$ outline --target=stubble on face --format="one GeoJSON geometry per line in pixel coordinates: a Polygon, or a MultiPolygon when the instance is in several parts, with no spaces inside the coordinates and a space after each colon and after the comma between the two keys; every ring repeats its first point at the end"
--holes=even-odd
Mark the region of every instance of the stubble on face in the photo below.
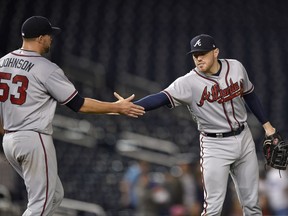
{"type": "Polygon", "coordinates": [[[212,74],[215,72],[213,66],[215,66],[216,63],[217,65],[217,58],[214,57],[214,51],[212,50],[213,51],[197,53],[193,54],[193,58],[195,65],[200,72],[207,74],[212,74]]]}
{"type": "Polygon", "coordinates": [[[46,54],[50,52],[52,41],[52,37],[50,35],[46,35],[47,39],[46,37],[45,40],[43,44],[43,54],[46,54]]]}

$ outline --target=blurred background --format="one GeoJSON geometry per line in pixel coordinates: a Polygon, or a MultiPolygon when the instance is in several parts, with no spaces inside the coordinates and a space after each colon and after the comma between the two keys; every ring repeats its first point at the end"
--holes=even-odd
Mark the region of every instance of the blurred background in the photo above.
{"type": "MultiPolygon", "coordinates": [[[[46,57],[60,66],[78,89],[81,95],[107,101],[114,101],[113,91],[127,97],[134,93],[137,99],[151,93],[159,92],[177,78],[189,72],[194,66],[190,55],[185,55],[189,51],[191,38],[202,33],[210,34],[214,37],[220,50],[220,58],[234,58],[240,60],[246,68],[249,75],[273,125],[286,137],[288,133],[287,122],[287,85],[288,23],[287,4],[285,0],[272,1],[254,0],[235,1],[231,0],[48,0],[0,0],[0,56],[21,47],[22,41],[20,31],[22,23],[30,16],[39,15],[47,17],[53,25],[62,28],[62,33],[55,38],[51,52],[46,57]]],[[[65,192],[65,200],[57,215],[90,215],[129,216],[141,211],[142,215],[199,215],[202,207],[202,189],[199,174],[199,144],[196,126],[185,107],[180,107],[173,110],[164,107],[150,112],[137,120],[119,116],[86,115],[74,113],[65,106],[58,106],[54,122],[54,135],[59,167],[59,175],[62,180],[65,192]],[[136,204],[129,202],[129,191],[135,183],[128,183],[135,176],[137,180],[138,200],[136,204]],[[185,177],[186,169],[183,165],[188,165],[188,178],[185,177]],[[146,167],[143,172],[141,166],[144,161],[146,167]]],[[[253,115],[249,115],[249,123],[256,143],[261,177],[260,200],[265,215],[276,215],[273,200],[283,200],[282,208],[288,205],[287,172],[282,172],[282,178],[264,169],[262,142],[264,131],[253,115]],[[273,187],[279,188],[279,195],[271,198],[268,190],[273,187]]],[[[26,192],[23,183],[7,163],[1,149],[0,166],[0,208],[3,216],[20,215],[26,204],[26,192]]],[[[232,182],[230,182],[222,215],[241,215],[239,206],[232,182]]]]}

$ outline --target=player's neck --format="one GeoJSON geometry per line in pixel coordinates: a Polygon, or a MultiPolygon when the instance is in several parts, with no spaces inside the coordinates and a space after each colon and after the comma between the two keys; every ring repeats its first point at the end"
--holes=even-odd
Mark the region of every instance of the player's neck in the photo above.
{"type": "Polygon", "coordinates": [[[39,47],[32,42],[26,42],[24,41],[21,48],[22,50],[31,51],[35,52],[41,55],[42,55],[41,50],[39,47]]]}
{"type": "Polygon", "coordinates": [[[217,59],[210,69],[209,72],[206,72],[207,76],[208,75],[218,76],[220,74],[221,68],[221,62],[217,59]]]}
{"type": "Polygon", "coordinates": [[[218,60],[217,59],[217,63],[216,66],[217,64],[215,72],[211,75],[218,76],[219,76],[222,66],[221,62],[218,60]]]}

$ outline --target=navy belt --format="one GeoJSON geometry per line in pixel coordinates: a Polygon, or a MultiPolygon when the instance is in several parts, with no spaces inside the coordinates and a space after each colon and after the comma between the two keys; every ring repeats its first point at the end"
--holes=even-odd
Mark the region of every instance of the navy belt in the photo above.
{"type": "Polygon", "coordinates": [[[13,131],[8,130],[4,130],[4,132],[5,134],[17,132],[17,130],[13,131]]]}
{"type": "Polygon", "coordinates": [[[219,138],[224,137],[228,137],[238,135],[244,130],[245,126],[243,124],[242,126],[236,129],[229,132],[223,133],[203,133],[205,136],[219,138]]]}

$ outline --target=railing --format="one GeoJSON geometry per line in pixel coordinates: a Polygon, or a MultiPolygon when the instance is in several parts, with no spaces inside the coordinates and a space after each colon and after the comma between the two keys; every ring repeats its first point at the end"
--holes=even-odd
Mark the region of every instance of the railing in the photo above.
{"type": "Polygon", "coordinates": [[[59,208],[55,214],[55,216],[76,216],[79,214],[77,213],[83,212],[92,213],[92,215],[99,216],[106,216],[106,214],[103,208],[99,205],[92,203],[85,202],[71,199],[64,198],[59,208]]]}

